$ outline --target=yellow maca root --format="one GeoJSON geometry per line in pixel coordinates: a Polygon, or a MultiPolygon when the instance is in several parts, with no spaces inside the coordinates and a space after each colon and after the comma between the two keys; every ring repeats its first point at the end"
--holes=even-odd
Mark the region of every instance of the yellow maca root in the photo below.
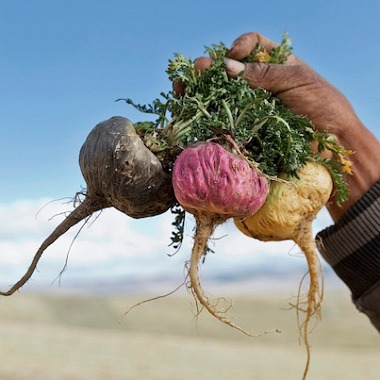
{"type": "MultiPolygon", "coordinates": [[[[243,219],[235,219],[236,226],[246,235],[262,241],[268,241],[293,240],[302,250],[306,258],[309,271],[310,283],[307,298],[306,316],[300,327],[301,336],[306,346],[307,354],[307,360],[304,372],[304,379],[309,369],[310,359],[310,347],[308,338],[309,330],[309,323],[312,317],[320,312],[322,297],[319,284],[319,264],[312,232],[312,223],[318,212],[328,201],[331,195],[333,187],[332,179],[328,170],[320,164],[309,162],[297,172],[299,179],[292,177],[282,177],[291,182],[290,184],[274,181],[271,184],[269,195],[264,205],[253,215],[243,219]]],[[[297,305],[297,310],[303,310],[297,305]]]]}

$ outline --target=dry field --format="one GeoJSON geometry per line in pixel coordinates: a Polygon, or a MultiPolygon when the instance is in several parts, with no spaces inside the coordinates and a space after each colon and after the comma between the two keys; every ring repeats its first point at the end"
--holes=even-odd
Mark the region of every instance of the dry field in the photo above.
{"type": "MultiPolygon", "coordinates": [[[[44,379],[51,380],[107,379],[181,380],[194,379],[201,380],[226,379],[243,380],[300,379],[305,359],[304,347],[299,345],[294,310],[285,310],[288,300],[283,297],[270,295],[234,297],[233,307],[228,313],[235,322],[248,329],[257,332],[276,326],[284,331],[280,334],[271,334],[256,338],[249,338],[211,318],[204,311],[197,320],[194,316],[195,308],[190,295],[173,296],[142,305],[124,317],[123,313],[134,303],[144,298],[127,296],[98,297],[71,295],[39,295],[23,292],[8,298],[0,298],[0,380],[44,379]]],[[[347,294],[326,295],[322,320],[312,334],[312,361],[309,379],[376,380],[380,378],[380,335],[370,326],[365,317],[357,313],[351,305],[347,294]]]]}

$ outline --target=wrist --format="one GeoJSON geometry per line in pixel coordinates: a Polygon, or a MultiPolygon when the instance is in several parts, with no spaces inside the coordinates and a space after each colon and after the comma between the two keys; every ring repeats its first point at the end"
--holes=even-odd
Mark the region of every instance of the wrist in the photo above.
{"type": "Polygon", "coordinates": [[[345,174],[345,179],[349,188],[349,198],[342,206],[338,206],[333,202],[327,206],[334,221],[336,221],[364,195],[380,178],[380,168],[378,154],[380,151],[380,143],[376,138],[361,122],[356,116],[355,119],[351,119],[351,124],[347,124],[342,128],[336,128],[335,133],[337,142],[347,149],[351,150],[354,153],[348,158],[352,163],[353,174],[345,174]]]}

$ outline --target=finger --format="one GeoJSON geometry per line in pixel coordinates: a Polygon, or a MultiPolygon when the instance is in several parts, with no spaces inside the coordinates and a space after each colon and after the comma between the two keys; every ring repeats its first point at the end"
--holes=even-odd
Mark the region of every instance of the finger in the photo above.
{"type": "Polygon", "coordinates": [[[237,60],[241,60],[247,57],[253,51],[257,44],[263,46],[269,53],[274,47],[278,46],[278,44],[266,37],[256,32],[252,32],[250,33],[246,33],[241,36],[233,43],[231,48],[229,52],[229,57],[237,60]]]}
{"type": "Polygon", "coordinates": [[[173,81],[172,87],[177,96],[183,96],[185,93],[186,88],[184,84],[180,79],[177,79],[173,81]]]}
{"type": "Polygon", "coordinates": [[[242,72],[244,72],[246,67],[244,63],[234,59],[228,58],[224,58],[225,63],[226,67],[226,71],[229,77],[235,78],[242,72]]]}
{"type": "MultiPolygon", "coordinates": [[[[269,54],[274,47],[280,46],[279,44],[260,34],[261,33],[254,32],[250,33],[246,33],[241,36],[233,43],[228,55],[229,57],[237,60],[241,60],[249,56],[256,46],[258,44],[265,48],[269,54]]],[[[287,59],[286,63],[291,65],[296,64],[300,64],[303,62],[292,53],[287,59]]]]}
{"type": "Polygon", "coordinates": [[[254,88],[259,87],[266,89],[276,95],[289,90],[311,85],[317,82],[317,77],[314,71],[308,68],[308,66],[302,65],[271,65],[259,63],[252,64],[250,63],[246,65],[243,77],[249,78],[250,86],[254,88]]]}
{"type": "Polygon", "coordinates": [[[243,77],[247,78],[250,82],[250,86],[254,88],[261,87],[271,92],[275,95],[288,90],[303,86],[311,85],[317,81],[317,74],[307,66],[303,64],[297,65],[272,65],[260,63],[243,63],[239,61],[231,59],[225,59],[227,75],[234,78],[238,75],[243,72],[243,77]]]}
{"type": "MultiPolygon", "coordinates": [[[[194,65],[197,70],[202,73],[203,72],[212,65],[212,61],[210,58],[206,57],[200,57],[194,60],[194,65]]],[[[174,91],[177,95],[182,96],[185,94],[186,88],[185,84],[179,79],[173,81],[172,87],[174,91]]]]}
{"type": "Polygon", "coordinates": [[[208,57],[199,57],[194,60],[194,64],[195,68],[199,70],[201,73],[203,72],[212,65],[212,60],[208,57]]]}

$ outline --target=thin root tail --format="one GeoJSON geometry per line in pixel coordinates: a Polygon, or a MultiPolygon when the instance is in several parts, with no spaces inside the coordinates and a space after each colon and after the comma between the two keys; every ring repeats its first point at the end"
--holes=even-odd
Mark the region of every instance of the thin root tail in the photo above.
{"type": "Polygon", "coordinates": [[[189,275],[190,283],[189,287],[195,298],[200,304],[210,312],[210,314],[223,323],[231,327],[240,331],[250,337],[255,337],[274,332],[282,332],[279,330],[271,330],[256,334],[251,333],[243,329],[221,314],[223,312],[217,310],[215,306],[211,304],[209,298],[205,295],[200,282],[199,275],[199,263],[208,241],[215,228],[220,222],[216,221],[211,218],[203,216],[201,217],[197,216],[197,220],[196,233],[194,239],[194,244],[190,262],[189,275]]]}
{"type": "Polygon", "coordinates": [[[34,272],[41,257],[45,250],[69,229],[92,214],[94,212],[99,210],[103,208],[99,203],[89,199],[90,198],[86,198],[83,202],[70,213],[61,224],[58,225],[55,229],[49,236],[42,244],[35,255],[28,269],[21,279],[17,282],[7,291],[0,291],[0,295],[5,296],[10,296],[21,288],[30,278],[34,272]]]}
{"type": "MultiPolygon", "coordinates": [[[[303,226],[296,240],[296,242],[300,247],[305,255],[307,261],[309,273],[309,288],[307,297],[306,316],[300,327],[300,331],[301,337],[306,347],[307,358],[303,376],[303,379],[305,379],[309,369],[310,361],[310,355],[309,328],[310,322],[313,316],[319,316],[321,308],[321,304],[323,295],[319,285],[319,263],[315,248],[315,242],[312,235],[311,225],[308,223],[303,226]]],[[[298,311],[302,309],[297,308],[298,311]]]]}

